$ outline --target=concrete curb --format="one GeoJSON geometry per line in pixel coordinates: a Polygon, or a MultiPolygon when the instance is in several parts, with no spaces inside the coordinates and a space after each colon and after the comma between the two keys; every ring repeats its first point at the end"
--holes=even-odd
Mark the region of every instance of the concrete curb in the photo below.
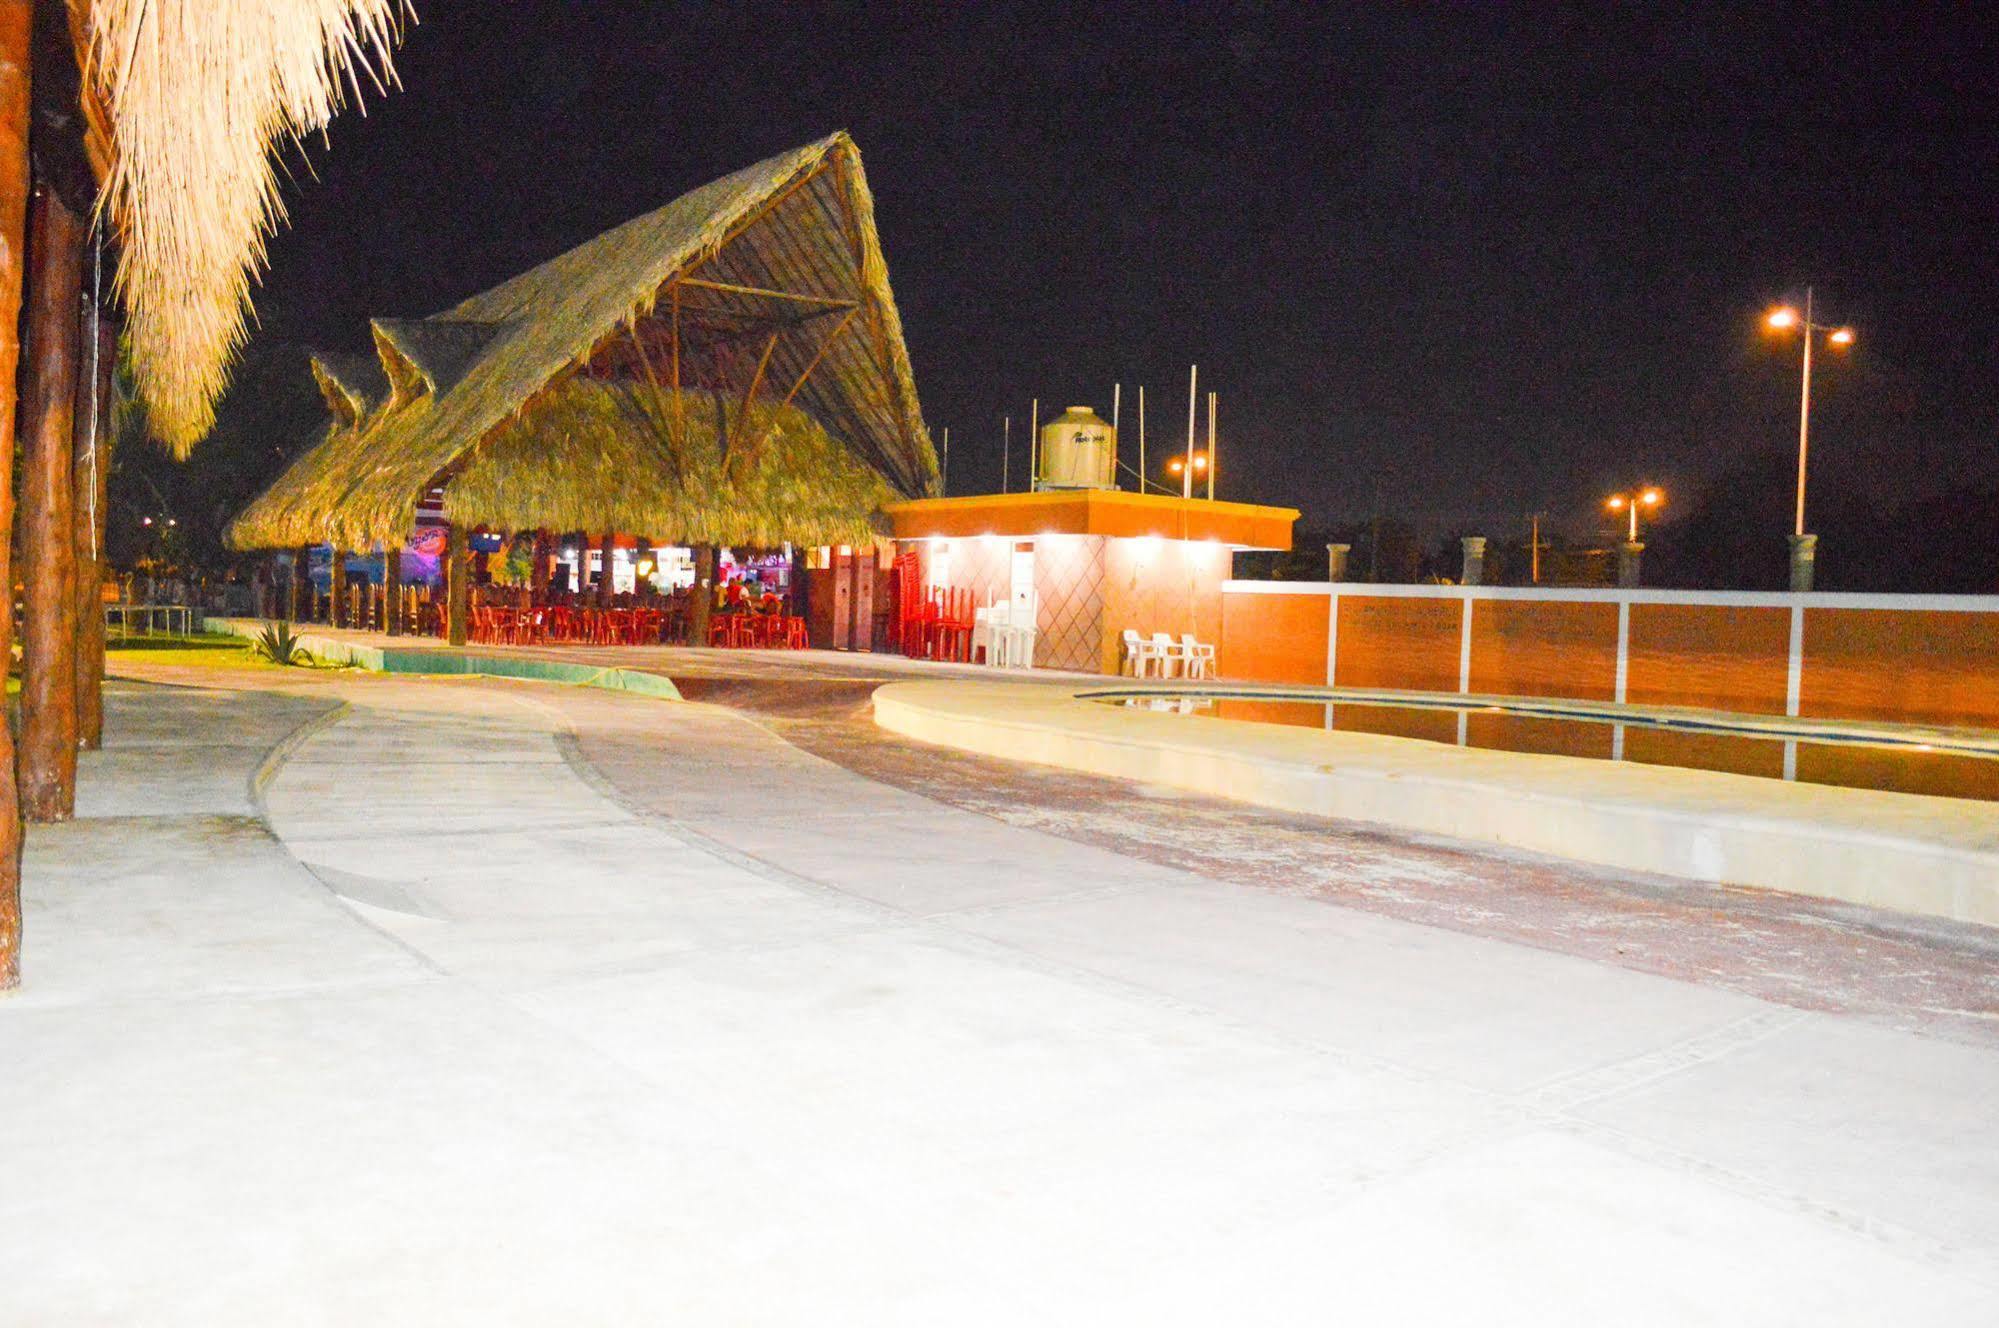
{"type": "Polygon", "coordinates": [[[248,785],[249,799],[259,819],[269,828],[269,817],[266,793],[271,783],[293,753],[318,734],[338,723],[352,712],[351,703],[339,699],[323,711],[305,720],[280,738],[265,753],[249,776],[248,785]]]}
{"type": "MultiPolygon", "coordinates": [[[[321,659],[384,674],[476,676],[547,682],[628,692],[676,701],[684,699],[672,680],[662,675],[614,667],[601,667],[432,646],[385,648],[355,644],[307,631],[295,633],[305,648],[321,659]]],[[[207,619],[209,630],[255,640],[268,624],[260,619],[207,619]]]]}
{"type": "Polygon", "coordinates": [[[1999,809],[1973,801],[1787,783],[1755,777],[1573,758],[1442,747],[1407,739],[1120,710],[1055,689],[1000,684],[921,682],[888,684],[874,693],[875,722],[905,736],[993,756],[1160,784],[1277,808],[1534,851],[1634,871],[1789,892],[1986,925],[1999,925],[1999,809]]]}

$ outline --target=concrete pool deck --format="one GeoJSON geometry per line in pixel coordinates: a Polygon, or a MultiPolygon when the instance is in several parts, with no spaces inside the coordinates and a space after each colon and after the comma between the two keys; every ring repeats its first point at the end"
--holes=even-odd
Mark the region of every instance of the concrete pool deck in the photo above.
{"type": "Polygon", "coordinates": [[[0,1004],[1,1319],[30,1323],[983,1323],[1989,1324],[1999,1312],[1999,1158],[1987,1122],[1999,1085],[1999,1042],[1940,1038],[1203,877],[958,810],[844,771],[717,706],[504,682],[174,667],[141,671],[195,686],[114,686],[108,749],[85,755],[79,820],[29,832],[27,988],[0,1004]]]}
{"type": "Polygon", "coordinates": [[[1999,925],[1999,808],[1984,802],[1802,784],[1716,772],[1455,747],[1399,738],[1220,719],[1199,721],[1078,699],[1080,689],[957,681],[890,683],[873,697],[877,722],[895,733],[972,752],[1157,783],[1271,807],[1547,853],[1634,871],[1784,891],[1984,925],[1999,925]]]}

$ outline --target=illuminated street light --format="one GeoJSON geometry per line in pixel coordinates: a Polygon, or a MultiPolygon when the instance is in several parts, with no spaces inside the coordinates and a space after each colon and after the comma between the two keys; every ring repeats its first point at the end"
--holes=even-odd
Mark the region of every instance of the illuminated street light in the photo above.
{"type": "Polygon", "coordinates": [[[1628,514],[1628,542],[1635,544],[1638,540],[1638,519],[1640,508],[1651,509],[1663,504],[1664,492],[1656,486],[1647,486],[1631,494],[1620,494],[1612,496],[1605,501],[1607,509],[1614,512],[1624,512],[1628,514]]]}
{"type": "MultiPolygon", "coordinates": [[[[1193,469],[1196,476],[1205,473],[1208,468],[1208,460],[1206,452],[1195,454],[1193,461],[1193,469]]],[[[1178,456],[1169,461],[1167,469],[1172,476],[1181,476],[1186,468],[1185,461],[1178,456]]]]}
{"type": "Polygon", "coordinates": [[[1807,537],[1805,530],[1805,506],[1809,437],[1810,397],[1813,335],[1823,333],[1830,345],[1843,348],[1853,345],[1856,336],[1850,327],[1814,322],[1813,290],[1809,286],[1803,314],[1788,306],[1776,308],[1766,318],[1766,326],[1775,331],[1801,330],[1803,341],[1798,466],[1794,522],[1792,568],[1792,589],[1801,591],[1810,589],[1816,537],[1807,537]]]}

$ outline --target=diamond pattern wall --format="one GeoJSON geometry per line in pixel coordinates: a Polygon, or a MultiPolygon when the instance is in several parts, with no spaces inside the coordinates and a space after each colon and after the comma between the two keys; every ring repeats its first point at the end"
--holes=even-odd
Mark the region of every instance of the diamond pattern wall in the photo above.
{"type": "Polygon", "coordinates": [[[1050,535],[1035,539],[1035,583],[1038,601],[1035,661],[1039,666],[1095,672],[1099,670],[1104,620],[1103,595],[1106,538],[1098,536],[1050,535]]]}
{"type": "Polygon", "coordinates": [[[1012,555],[1017,544],[1032,543],[1037,610],[1036,665],[1108,674],[1119,671],[1121,631],[1191,633],[1203,642],[1217,643],[1221,626],[1221,585],[1230,572],[1230,552],[1208,542],[1044,534],[1030,540],[993,536],[917,542],[926,583],[970,589],[977,606],[1005,602],[1011,597],[1012,555]]]}

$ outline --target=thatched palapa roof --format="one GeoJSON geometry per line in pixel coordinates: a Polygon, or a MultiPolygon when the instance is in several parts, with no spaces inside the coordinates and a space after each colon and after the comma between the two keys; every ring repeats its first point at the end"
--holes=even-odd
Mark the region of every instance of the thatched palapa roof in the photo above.
{"type": "Polygon", "coordinates": [[[652,393],[642,384],[600,382],[577,376],[545,392],[523,416],[502,425],[451,483],[448,500],[454,520],[503,532],[546,528],[538,514],[557,508],[598,512],[595,525],[564,527],[671,536],[684,542],[773,547],[788,540],[808,544],[863,542],[872,536],[872,514],[897,496],[882,477],[801,409],[761,399],[744,412],[738,394],[687,389],[678,397],[652,393]],[[600,481],[607,472],[624,478],[607,492],[600,481]]]}
{"type": "Polygon", "coordinates": [[[713,182],[429,319],[373,321],[379,370],[366,375],[348,358],[318,355],[314,369],[335,417],[326,437],[235,520],[228,537],[238,547],[281,547],[332,540],[349,547],[397,544],[409,534],[420,498],[441,484],[452,520],[504,529],[616,530],[685,540],[745,544],[860,538],[882,500],[933,494],[939,484],[856,146],[842,132],[713,182]]]}
{"type": "Polygon", "coordinates": [[[336,352],[319,352],[312,356],[311,369],[337,425],[357,426],[389,398],[389,382],[378,357],[336,352]]]}

